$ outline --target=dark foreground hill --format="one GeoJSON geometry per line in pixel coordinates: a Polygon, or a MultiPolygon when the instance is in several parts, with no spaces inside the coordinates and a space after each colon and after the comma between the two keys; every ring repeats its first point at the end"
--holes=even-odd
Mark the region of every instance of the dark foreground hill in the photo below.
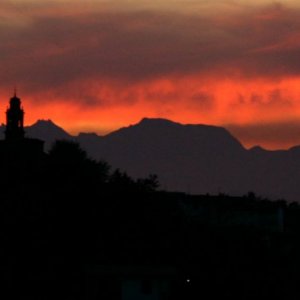
{"type": "Polygon", "coordinates": [[[140,123],[118,130],[105,136],[99,136],[95,134],[82,133],[75,137],[70,135],[50,121],[39,121],[26,129],[27,136],[38,138],[45,140],[47,148],[56,139],[72,139],[78,141],[81,145],[93,158],[107,160],[113,167],[117,167],[127,171],[132,177],[144,177],[151,173],[157,174],[163,189],[201,194],[209,193],[214,194],[223,193],[233,195],[245,194],[252,191],[260,195],[275,199],[283,198],[292,201],[299,201],[300,187],[298,183],[300,176],[300,148],[296,147],[283,151],[268,151],[258,147],[247,150],[225,128],[203,125],[183,125],[162,119],[143,119],[140,123]]]}
{"type": "Polygon", "coordinates": [[[1,299],[55,299],[58,295],[65,299],[86,299],[135,300],[146,299],[185,300],[200,299],[207,293],[212,298],[220,298],[230,294],[230,299],[265,299],[270,298],[299,299],[298,281],[300,238],[300,205],[258,199],[251,193],[244,197],[193,195],[160,191],[156,191],[157,183],[155,177],[134,180],[118,170],[114,171],[105,163],[90,159],[77,143],[66,141],[57,141],[47,154],[41,152],[42,156],[32,156],[32,152],[19,152],[20,148],[27,149],[25,140],[14,141],[12,148],[10,141],[4,142],[0,162],[1,169],[0,234],[1,240],[0,253],[1,299]]]}

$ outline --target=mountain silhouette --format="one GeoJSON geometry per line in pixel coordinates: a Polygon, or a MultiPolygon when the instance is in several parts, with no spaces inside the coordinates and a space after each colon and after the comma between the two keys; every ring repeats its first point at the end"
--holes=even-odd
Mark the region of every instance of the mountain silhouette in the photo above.
{"type": "MultiPolygon", "coordinates": [[[[63,129],[55,124],[50,120],[38,120],[38,121],[30,126],[25,126],[26,137],[31,138],[35,138],[40,139],[45,141],[45,148],[47,151],[56,140],[70,140],[74,138],[74,137],[69,134],[63,129]]],[[[1,125],[0,128],[0,139],[4,139],[4,137],[5,125],[1,125]]]]}
{"type": "MultiPolygon", "coordinates": [[[[199,194],[217,194],[221,193],[233,195],[243,195],[251,191],[261,196],[276,199],[282,198],[291,201],[297,201],[300,194],[300,186],[297,181],[300,176],[300,147],[294,147],[288,150],[268,151],[260,147],[254,147],[248,150],[244,148],[240,142],[225,129],[221,127],[204,125],[184,125],[163,119],[151,119],[145,118],[137,124],[122,128],[105,136],[99,136],[93,133],[81,133],[77,136],[70,135],[51,121],[40,121],[26,128],[26,136],[45,140],[47,149],[55,139],[71,139],[79,142],[92,158],[106,160],[115,168],[119,168],[126,171],[133,177],[145,177],[152,173],[158,175],[162,189],[199,194]]],[[[0,129],[0,136],[3,131],[3,125],[0,129]]]]}
{"type": "Polygon", "coordinates": [[[59,140],[72,139],[72,136],[70,135],[60,127],[55,124],[50,120],[39,120],[31,126],[27,127],[25,127],[26,135],[28,137],[32,138],[36,138],[44,140],[46,142],[45,145],[46,150],[56,141],[54,140],[59,140]]]}

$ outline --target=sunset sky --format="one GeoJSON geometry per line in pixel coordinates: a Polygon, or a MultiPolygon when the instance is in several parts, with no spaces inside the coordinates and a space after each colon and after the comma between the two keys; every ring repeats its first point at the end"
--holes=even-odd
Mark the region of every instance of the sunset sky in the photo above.
{"type": "Polygon", "coordinates": [[[139,122],[142,117],[161,117],[184,123],[195,123],[219,125],[227,128],[247,147],[259,144],[269,149],[286,148],[300,143],[300,0],[288,0],[278,2],[259,0],[106,0],[0,0],[0,122],[5,122],[4,115],[9,100],[16,85],[26,111],[25,122],[29,125],[40,119],[50,119],[74,135],[81,131],[104,134],[120,127],[139,122]]]}

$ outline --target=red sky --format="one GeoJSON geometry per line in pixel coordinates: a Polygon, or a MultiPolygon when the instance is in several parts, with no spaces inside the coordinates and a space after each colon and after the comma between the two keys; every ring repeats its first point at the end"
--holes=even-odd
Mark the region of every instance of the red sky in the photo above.
{"type": "Polygon", "coordinates": [[[26,112],[26,123],[30,124],[39,119],[50,119],[70,132],[93,131],[102,134],[137,122],[144,117],[161,117],[184,123],[198,123],[225,126],[248,147],[258,144],[270,149],[287,148],[300,143],[300,7],[295,0],[280,2],[240,0],[233,1],[193,0],[116,0],[112,1],[98,0],[0,0],[0,122],[4,122],[4,111],[16,84],[26,112]]]}

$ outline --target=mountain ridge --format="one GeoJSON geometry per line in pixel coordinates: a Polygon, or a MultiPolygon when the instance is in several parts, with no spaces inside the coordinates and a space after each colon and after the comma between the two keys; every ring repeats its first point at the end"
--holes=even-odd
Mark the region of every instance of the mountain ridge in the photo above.
{"type": "MultiPolygon", "coordinates": [[[[71,135],[50,120],[40,120],[32,125],[25,128],[26,136],[45,140],[47,150],[56,139],[69,139],[79,142],[81,146],[92,158],[105,160],[115,168],[119,168],[127,172],[134,177],[144,177],[152,173],[157,174],[163,189],[185,192],[195,194],[216,194],[221,193],[233,195],[243,195],[251,191],[259,195],[273,199],[283,198],[289,201],[299,201],[300,187],[298,180],[300,176],[300,145],[287,150],[270,151],[258,146],[247,149],[227,130],[221,127],[200,124],[196,125],[190,124],[183,125],[169,120],[144,118],[139,123],[124,127],[104,136],[100,136],[93,133],[81,133],[76,136],[71,135]]],[[[0,138],[4,136],[4,126],[0,126],[0,138]]]]}

